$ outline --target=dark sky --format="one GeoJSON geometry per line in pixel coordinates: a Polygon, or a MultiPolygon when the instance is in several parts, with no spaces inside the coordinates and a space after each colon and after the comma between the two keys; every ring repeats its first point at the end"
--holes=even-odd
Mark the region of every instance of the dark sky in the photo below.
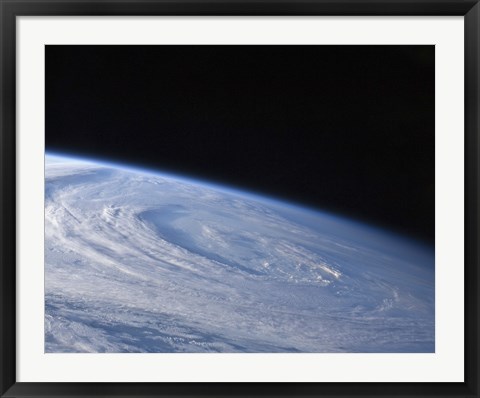
{"type": "Polygon", "coordinates": [[[434,46],[46,46],[46,145],[48,150],[126,162],[201,178],[305,204],[370,222],[430,243],[434,240],[434,46]]]}

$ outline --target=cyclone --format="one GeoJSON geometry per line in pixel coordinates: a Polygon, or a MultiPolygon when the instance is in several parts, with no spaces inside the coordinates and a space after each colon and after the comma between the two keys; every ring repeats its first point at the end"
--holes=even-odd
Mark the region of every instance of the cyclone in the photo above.
{"type": "Polygon", "coordinates": [[[176,353],[187,352],[234,353],[306,352],[317,353],[355,352],[435,352],[434,249],[393,233],[345,218],[287,202],[171,174],[85,159],[47,154],[45,166],[45,352],[50,353],[63,352],[176,353]]]}

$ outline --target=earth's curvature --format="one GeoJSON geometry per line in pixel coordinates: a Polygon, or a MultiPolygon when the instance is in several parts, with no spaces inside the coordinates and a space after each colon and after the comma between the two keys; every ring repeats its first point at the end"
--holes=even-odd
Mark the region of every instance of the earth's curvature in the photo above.
{"type": "Polygon", "coordinates": [[[328,214],[164,174],[126,168],[94,161],[47,155],[45,191],[45,352],[434,352],[434,250],[392,234],[328,214]]]}

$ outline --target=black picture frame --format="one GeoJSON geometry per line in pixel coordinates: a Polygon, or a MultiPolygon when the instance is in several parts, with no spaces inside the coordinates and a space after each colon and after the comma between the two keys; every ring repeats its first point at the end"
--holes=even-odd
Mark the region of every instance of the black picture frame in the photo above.
{"type": "Polygon", "coordinates": [[[0,392],[2,397],[71,396],[81,397],[134,396],[192,396],[218,397],[223,396],[249,397],[262,396],[404,396],[417,397],[422,396],[479,397],[479,274],[478,270],[479,220],[479,135],[480,6],[477,0],[421,0],[335,0],[268,1],[248,0],[231,1],[153,0],[142,1],[128,0],[121,1],[59,0],[0,0],[1,32],[1,136],[0,172],[1,208],[0,237],[1,271],[0,392]],[[461,383],[24,383],[16,382],[16,149],[15,121],[16,117],[16,17],[25,15],[74,16],[113,15],[326,15],[393,15],[404,16],[425,15],[464,16],[465,21],[465,381],[461,383]]]}

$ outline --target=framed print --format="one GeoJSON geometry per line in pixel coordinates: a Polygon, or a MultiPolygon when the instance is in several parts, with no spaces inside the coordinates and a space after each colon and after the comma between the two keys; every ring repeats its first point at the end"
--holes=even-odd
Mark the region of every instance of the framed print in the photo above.
{"type": "Polygon", "coordinates": [[[2,353],[1,396],[180,396],[429,395],[478,396],[478,18],[478,2],[358,3],[339,2],[231,3],[42,2],[2,1],[2,353]]]}

